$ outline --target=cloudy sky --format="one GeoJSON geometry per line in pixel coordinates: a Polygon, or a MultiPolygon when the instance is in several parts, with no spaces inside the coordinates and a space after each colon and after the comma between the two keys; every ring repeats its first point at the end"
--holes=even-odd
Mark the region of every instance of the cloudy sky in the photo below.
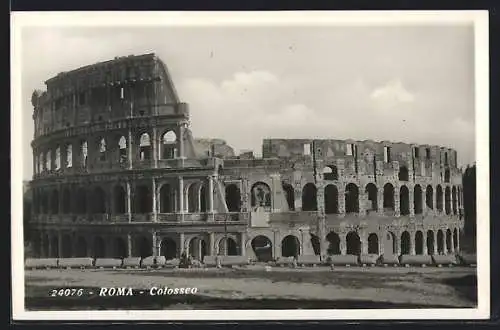
{"type": "Polygon", "coordinates": [[[474,42],[472,25],[418,27],[166,27],[144,28],[89,28],[47,27],[25,28],[22,33],[22,66],[24,179],[30,179],[32,174],[32,156],[29,144],[33,136],[31,94],[34,89],[44,88],[44,81],[57,73],[118,56],[154,52],[166,63],[172,76],[181,100],[190,104],[193,134],[197,137],[215,137],[224,139],[237,150],[252,149],[260,155],[262,138],[319,138],[388,140],[443,145],[458,149],[459,164],[474,163],[474,42]]]}

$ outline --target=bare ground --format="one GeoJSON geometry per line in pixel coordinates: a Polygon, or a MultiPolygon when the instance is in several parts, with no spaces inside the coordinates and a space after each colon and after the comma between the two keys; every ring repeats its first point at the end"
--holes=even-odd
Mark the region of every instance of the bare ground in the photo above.
{"type": "Polygon", "coordinates": [[[228,309],[251,308],[399,308],[428,308],[432,307],[451,308],[477,307],[477,293],[476,270],[471,268],[362,268],[356,267],[331,270],[322,267],[301,269],[275,268],[267,272],[261,266],[236,269],[116,270],[40,270],[26,271],[26,309],[146,309],[224,308],[228,309]],[[197,294],[189,296],[168,296],[152,297],[147,294],[130,297],[100,297],[96,295],[89,297],[49,297],[49,291],[53,288],[90,288],[97,292],[100,287],[130,287],[137,291],[144,290],[148,292],[151,287],[168,287],[173,288],[194,287],[198,289],[197,294]]]}

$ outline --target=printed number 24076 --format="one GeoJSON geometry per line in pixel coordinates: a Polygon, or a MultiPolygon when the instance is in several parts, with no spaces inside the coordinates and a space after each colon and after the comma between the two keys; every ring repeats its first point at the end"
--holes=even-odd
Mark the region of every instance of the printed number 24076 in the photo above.
{"type": "Polygon", "coordinates": [[[50,296],[53,297],[61,297],[78,296],[82,296],[83,294],[84,293],[82,288],[78,289],[74,288],[69,288],[65,289],[58,289],[60,290],[54,289],[50,291],[50,296]]]}

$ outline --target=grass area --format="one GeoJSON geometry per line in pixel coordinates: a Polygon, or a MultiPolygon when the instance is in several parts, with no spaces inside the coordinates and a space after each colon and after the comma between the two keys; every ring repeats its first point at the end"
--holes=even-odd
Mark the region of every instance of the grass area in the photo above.
{"type": "Polygon", "coordinates": [[[183,271],[177,270],[39,270],[26,272],[26,307],[31,310],[112,309],[302,309],[314,308],[329,309],[378,308],[442,308],[473,307],[477,306],[477,281],[475,269],[419,268],[390,268],[386,269],[340,268],[330,271],[326,269],[286,269],[274,268],[270,272],[260,269],[220,269],[183,271]],[[97,291],[102,287],[130,287],[136,290],[149,290],[152,286],[185,287],[199,287],[197,295],[171,296],[152,296],[146,294],[123,297],[101,297],[96,294],[79,297],[48,297],[51,289],[71,287],[97,291]]]}

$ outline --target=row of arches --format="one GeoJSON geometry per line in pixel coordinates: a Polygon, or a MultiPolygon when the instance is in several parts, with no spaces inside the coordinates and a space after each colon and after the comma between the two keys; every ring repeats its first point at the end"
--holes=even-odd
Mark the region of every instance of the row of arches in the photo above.
{"type": "MultiPolygon", "coordinates": [[[[324,208],[326,214],[336,214],[340,213],[339,204],[340,197],[344,199],[345,213],[358,213],[360,209],[359,197],[360,193],[358,186],[354,183],[350,183],[345,186],[344,196],[340,196],[337,186],[333,184],[328,184],[324,189],[324,208]]],[[[436,189],[436,196],[434,196],[433,187],[429,184],[426,188],[425,201],[427,208],[434,209],[434,198],[436,198],[436,209],[441,212],[445,211],[446,214],[457,214],[460,207],[459,189],[454,186],[450,189],[449,185],[445,188],[444,204],[443,202],[443,190],[440,184],[436,189]],[[446,206],[443,211],[443,204],[446,206]]],[[[302,211],[315,211],[318,209],[317,200],[317,187],[312,183],[307,183],[302,190],[302,211]]],[[[383,187],[382,209],[395,211],[396,200],[395,187],[390,183],[386,183],[383,187]]],[[[379,191],[377,187],[374,183],[370,183],[365,186],[365,191],[369,204],[364,209],[375,211],[379,209],[379,191]]],[[[398,193],[399,203],[399,208],[401,215],[410,215],[410,193],[408,187],[401,186],[398,193]]],[[[413,206],[415,215],[423,213],[423,192],[421,186],[418,184],[413,187],[413,206]]],[[[290,211],[295,209],[295,193],[293,187],[289,184],[284,183],[283,187],[290,211]]]]}
{"type": "MultiPolygon", "coordinates": [[[[73,167],[74,159],[81,167],[86,168],[88,164],[89,150],[88,142],[85,139],[79,142],[76,155],[74,155],[73,148],[73,144],[69,143],[64,145],[61,151],[61,146],[57,146],[54,150],[54,152],[50,149],[35,156],[35,175],[46,171],[59,170],[63,167],[69,168],[73,167]]],[[[113,157],[120,162],[126,162],[128,155],[130,144],[127,137],[123,135],[109,138],[101,137],[94,140],[94,144],[90,150],[95,150],[98,161],[106,161],[109,157],[113,157]]],[[[179,140],[176,133],[172,130],[168,130],[160,135],[158,159],[171,159],[176,156],[177,146],[179,140]]],[[[142,160],[148,160],[154,158],[152,145],[156,142],[150,138],[150,134],[146,132],[141,132],[141,134],[137,135],[133,144],[138,146],[137,153],[137,159],[142,160]]]]}
{"type": "MultiPolygon", "coordinates": [[[[341,236],[337,233],[332,231],[326,235],[326,255],[359,255],[364,253],[373,254],[421,255],[448,254],[459,250],[459,238],[460,232],[457,228],[449,229],[444,230],[440,229],[436,231],[430,230],[425,231],[417,230],[412,234],[408,231],[404,231],[398,236],[390,230],[384,234],[376,233],[369,233],[364,242],[357,232],[353,231],[341,236]]],[[[144,258],[155,254],[155,249],[152,238],[140,235],[129,241],[122,237],[116,237],[106,238],[98,235],[91,238],[83,236],[72,237],[68,234],[62,235],[45,235],[34,236],[33,248],[38,257],[66,258],[76,257],[111,258],[139,257],[144,258]]],[[[204,256],[214,253],[224,255],[242,255],[243,251],[234,238],[229,236],[221,238],[217,243],[214,252],[210,248],[205,235],[191,237],[186,246],[186,253],[196,259],[203,260],[204,256]]],[[[274,242],[265,235],[258,235],[249,240],[249,245],[258,261],[268,261],[274,259],[274,242]]],[[[303,253],[301,247],[304,243],[296,236],[291,234],[282,238],[280,243],[281,257],[296,257],[303,253]]],[[[180,257],[182,249],[178,242],[170,237],[165,237],[158,242],[158,255],[164,256],[168,260],[180,257]]],[[[310,233],[310,242],[314,254],[321,255],[319,236],[310,233]]]]}
{"type": "MultiPolygon", "coordinates": [[[[325,180],[330,180],[334,181],[339,179],[339,172],[337,166],[333,165],[328,165],[323,168],[322,172],[324,181],[325,180]]],[[[398,173],[398,180],[406,182],[410,181],[409,172],[408,167],[404,166],[400,166],[398,173]]],[[[450,178],[451,176],[450,169],[446,168],[444,172],[444,182],[446,183],[450,183],[450,178]]]]}

